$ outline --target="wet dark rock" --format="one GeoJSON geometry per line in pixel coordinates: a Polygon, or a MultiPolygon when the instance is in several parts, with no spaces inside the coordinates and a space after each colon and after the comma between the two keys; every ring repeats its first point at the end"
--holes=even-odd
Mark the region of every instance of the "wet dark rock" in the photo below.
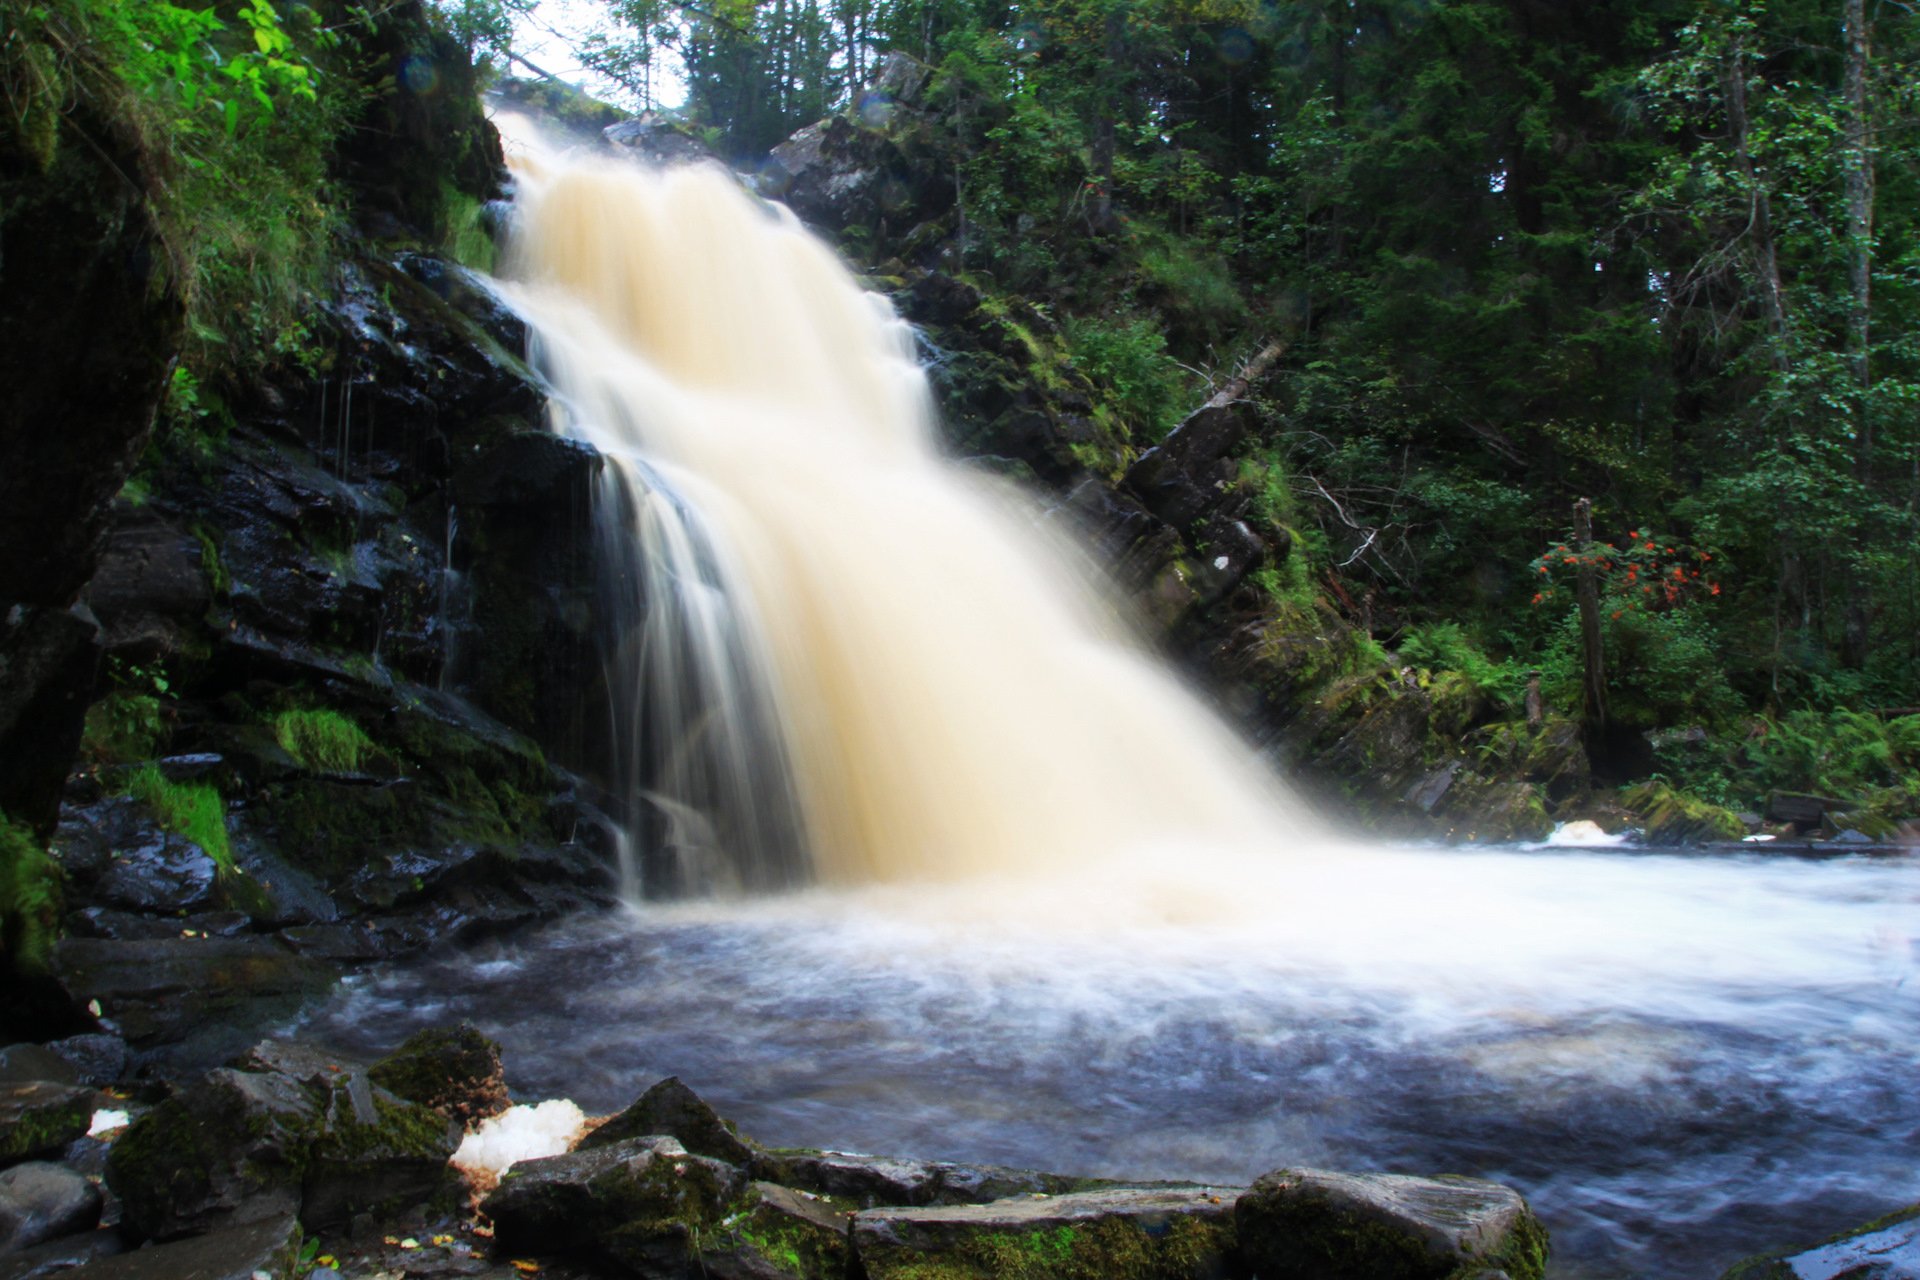
{"type": "Polygon", "coordinates": [[[288,1215],[220,1229],[182,1241],[125,1252],[89,1263],[83,1270],[71,1273],[75,1280],[252,1280],[262,1273],[276,1280],[296,1276],[302,1236],[298,1221],[288,1215]]]}
{"type": "Polygon", "coordinates": [[[599,1257],[649,1273],[647,1268],[685,1265],[693,1232],[713,1227],[746,1182],[740,1171],[719,1161],[691,1154],[674,1138],[656,1135],[513,1165],[481,1208],[493,1220],[498,1243],[508,1250],[545,1251],[599,1257]]]}
{"type": "Polygon", "coordinates": [[[49,1080],[0,1082],[0,1163],[9,1163],[37,1156],[55,1155],[70,1142],[86,1133],[91,1123],[94,1095],[90,1089],[49,1080]]]}
{"type": "Polygon", "coordinates": [[[202,620],[213,599],[201,544],[191,535],[152,511],[123,507],[117,508],[100,563],[86,589],[86,600],[103,627],[107,652],[143,662],[176,657],[192,647],[202,620]]]}
{"type": "Polygon", "coordinates": [[[934,1202],[941,1181],[937,1164],[908,1159],[837,1152],[767,1152],[753,1162],[756,1177],[819,1194],[839,1198],[861,1207],[881,1205],[927,1205],[934,1202]]]}
{"type": "MultiPolygon", "coordinates": [[[[99,661],[99,627],[82,606],[12,604],[0,593],[0,810],[42,832],[51,828],[66,775],[79,746],[85,711],[99,661]]],[[[8,474],[24,474],[29,465],[10,457],[8,474]]],[[[23,426],[19,432],[37,437],[56,433],[30,432],[23,426]]],[[[0,520],[0,536],[9,527],[0,520]]]]}
{"type": "Polygon", "coordinates": [[[1127,471],[1126,482],[1152,513],[1182,532],[1196,529],[1208,515],[1218,512],[1221,492],[1238,474],[1232,459],[1251,429],[1251,407],[1242,401],[1200,409],[1177,426],[1161,444],[1141,455],[1127,471]]]}
{"type": "Polygon", "coordinates": [[[212,905],[216,899],[217,864],[198,845],[155,828],[141,842],[120,847],[105,872],[92,884],[92,897],[111,906],[147,913],[175,913],[193,911],[212,905]]]}
{"type": "Polygon", "coordinates": [[[878,1208],[861,1211],[852,1218],[852,1244],[868,1280],[906,1280],[938,1266],[940,1275],[958,1280],[992,1280],[1009,1274],[1130,1276],[1159,1280],[1185,1280],[1197,1276],[1235,1273],[1235,1201],[1240,1188],[1167,1187],[1146,1189],[1117,1188],[1051,1197],[1027,1197],[974,1205],[915,1208],[878,1208]]]}
{"type": "Polygon", "coordinates": [[[689,1152],[743,1167],[755,1160],[758,1147],[740,1135],[734,1125],[720,1118],[709,1105],[677,1077],[669,1077],[650,1087],[630,1106],[590,1132],[578,1145],[583,1151],[649,1135],[665,1135],[677,1139],[689,1152]]]}
{"type": "Polygon", "coordinates": [[[55,1163],[29,1162],[0,1171],[0,1252],[29,1248],[57,1238],[93,1229],[100,1220],[102,1200],[99,1188],[82,1175],[55,1163]]]}
{"type": "Polygon", "coordinates": [[[72,1063],[49,1047],[26,1041],[0,1048],[0,1084],[17,1084],[41,1081],[74,1086],[82,1082],[72,1063]]]}
{"type": "Polygon", "coordinates": [[[97,1230],[53,1240],[12,1254],[0,1254],[0,1280],[52,1280],[56,1277],[89,1278],[96,1273],[91,1270],[76,1270],[125,1252],[128,1246],[118,1232],[110,1230],[97,1230]]]}
{"type": "Polygon", "coordinates": [[[464,1131],[480,1120],[500,1114],[510,1106],[498,1044],[470,1026],[448,1029],[430,1029],[417,1032],[370,1070],[371,1079],[397,1097],[435,1111],[464,1131]]]}
{"type": "Polygon", "coordinates": [[[711,1238],[701,1240],[698,1261],[700,1272],[717,1280],[798,1280],[802,1277],[840,1277],[849,1271],[848,1223],[852,1210],[829,1199],[765,1182],[753,1182],[711,1238]]]}
{"type": "Polygon", "coordinates": [[[134,1122],[113,1146],[108,1162],[107,1183],[123,1202],[124,1227],[139,1238],[172,1239],[224,1226],[273,1219],[299,1211],[301,1181],[308,1155],[322,1125],[322,1111],[311,1092],[287,1076],[220,1068],[182,1089],[134,1122]]]}
{"type": "Polygon", "coordinates": [[[1422,812],[1431,814],[1444,798],[1463,767],[1462,761],[1452,759],[1438,769],[1419,779],[1408,788],[1404,798],[1407,803],[1417,808],[1422,812]]]}
{"type": "Polygon", "coordinates": [[[1833,1237],[1817,1247],[1792,1252],[1774,1253],[1743,1260],[1725,1273],[1721,1280],[1916,1280],[1920,1275],[1920,1203],[1833,1237]]]}
{"type": "Polygon", "coordinates": [[[357,1212],[389,1213],[442,1199],[451,1186],[447,1161],[457,1143],[445,1116],[395,1097],[372,1081],[364,1067],[295,1041],[257,1044],[232,1067],[213,1070],[137,1119],[113,1146],[108,1161],[108,1183],[123,1200],[126,1226],[137,1235],[165,1239],[293,1211],[315,1228],[344,1226],[357,1212]]]}
{"type": "Polygon", "coordinates": [[[329,968],[299,956],[269,937],[191,938],[177,937],[130,941],[69,937],[56,946],[54,969],[77,1006],[96,1000],[131,1045],[144,1049],[187,1041],[191,1035],[217,1061],[251,1042],[257,1026],[290,1015],[306,999],[326,990],[335,976],[329,968]]]}
{"type": "Polygon", "coordinates": [[[1461,1177],[1422,1178],[1387,1174],[1350,1174],[1290,1168],[1265,1175],[1239,1199],[1236,1211],[1240,1246],[1248,1266],[1265,1280],[1434,1280],[1471,1270],[1504,1270],[1515,1280],[1540,1280],[1544,1273],[1547,1235],[1519,1195],[1501,1184],[1461,1177]]]}
{"type": "Polygon", "coordinates": [[[1799,827],[1813,827],[1818,825],[1829,811],[1846,808],[1843,803],[1833,799],[1810,794],[1786,792],[1773,792],[1768,795],[1764,817],[1769,822],[1789,823],[1799,827]]]}

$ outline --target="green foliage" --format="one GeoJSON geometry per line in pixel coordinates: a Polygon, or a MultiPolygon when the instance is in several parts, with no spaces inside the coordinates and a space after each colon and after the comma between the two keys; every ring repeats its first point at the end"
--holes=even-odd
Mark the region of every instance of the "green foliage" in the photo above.
{"type": "Polygon", "coordinates": [[[129,763],[154,758],[165,731],[165,715],[161,699],[152,695],[116,690],[92,704],[87,711],[81,749],[83,758],[96,765],[129,763]]]}
{"type": "Polygon", "coordinates": [[[58,869],[31,831],[0,813],[0,954],[21,970],[44,970],[57,934],[61,902],[61,883],[58,869]]]}
{"type": "Polygon", "coordinates": [[[1063,326],[1070,359],[1102,395],[1103,403],[1127,428],[1127,434],[1137,440],[1158,441],[1178,423],[1189,406],[1188,375],[1167,353],[1163,334],[1149,317],[1107,320],[1087,318],[1070,320],[1063,326]]]}
{"type": "Polygon", "coordinates": [[[352,772],[359,769],[364,759],[375,750],[373,742],[353,720],[344,714],[328,709],[282,710],[272,721],[276,740],[294,759],[309,769],[333,772],[352,772]]]}
{"type": "Polygon", "coordinates": [[[1475,689],[1497,703],[1510,708],[1518,706],[1525,692],[1528,671],[1521,665],[1490,658],[1457,623],[1436,623],[1410,628],[1401,638],[1397,652],[1403,662],[1433,671],[1458,673],[1475,689]]]}
{"type": "Polygon", "coordinates": [[[213,860],[222,875],[234,874],[235,868],[226,820],[224,800],[216,787],[203,783],[177,783],[167,778],[156,765],[148,764],[131,771],[125,781],[126,792],[147,805],[164,828],[199,846],[213,860]]]}

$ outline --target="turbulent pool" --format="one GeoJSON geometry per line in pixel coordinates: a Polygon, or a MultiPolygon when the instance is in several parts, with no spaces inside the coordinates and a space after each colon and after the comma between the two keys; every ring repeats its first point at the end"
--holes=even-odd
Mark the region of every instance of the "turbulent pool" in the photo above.
{"type": "Polygon", "coordinates": [[[663,1074],[678,1074],[763,1142],[1013,1164],[1081,1174],[1242,1182],[1279,1165],[1478,1174],[1520,1187],[1554,1233],[1555,1276],[1708,1276],[1761,1247],[1808,1242],[1920,1197],[1920,858],[1805,860],[1552,850],[1339,850],[1223,872],[1222,861],[1171,848],[1105,875],[805,892],[746,901],[645,906],[386,971],[354,982],[306,1029],[352,1048],[386,1048],[416,1026],[466,1019],[502,1041],[518,1098],[571,1097],[590,1110],[615,1110],[663,1074]]]}

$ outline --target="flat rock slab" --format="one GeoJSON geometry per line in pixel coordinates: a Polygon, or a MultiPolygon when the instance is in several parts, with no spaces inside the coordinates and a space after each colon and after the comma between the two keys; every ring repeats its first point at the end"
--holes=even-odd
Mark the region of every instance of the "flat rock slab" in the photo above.
{"type": "Polygon", "coordinates": [[[68,1235],[91,1230],[100,1221],[103,1200],[99,1188],[85,1177],[58,1164],[29,1162],[0,1171],[0,1249],[23,1249],[68,1235]]]}
{"type": "Polygon", "coordinates": [[[1014,1197],[985,1204],[873,1209],[857,1212],[852,1219],[852,1245],[869,1280],[916,1280],[937,1274],[940,1280],[991,1280],[1012,1274],[1030,1279],[1097,1275],[1142,1280],[1193,1280],[1236,1273],[1235,1205],[1242,1188],[1179,1186],[1147,1188],[1114,1188],[1055,1196],[1014,1197]]]}
{"type": "Polygon", "coordinates": [[[1920,1280],[1920,1216],[1876,1231],[1872,1231],[1790,1257],[1786,1262],[1796,1280],[1920,1280]]]}
{"type": "Polygon", "coordinates": [[[0,1084],[0,1163],[56,1152],[87,1132],[91,1121],[94,1094],[90,1089],[44,1080],[0,1084]]]}
{"type": "Polygon", "coordinates": [[[301,1236],[298,1221],[288,1216],[217,1231],[169,1244],[141,1249],[92,1262],[58,1273],[60,1280],[249,1280],[261,1272],[272,1280],[292,1280],[297,1270],[301,1236]]]}
{"type": "Polygon", "coordinates": [[[1353,1174],[1286,1168],[1263,1176],[1237,1203],[1240,1245],[1248,1265],[1263,1280],[1434,1280],[1479,1269],[1505,1271],[1515,1280],[1539,1280],[1545,1271],[1546,1233],[1515,1190],[1491,1181],[1451,1176],[1428,1178],[1388,1174],[1353,1174]]]}
{"type": "Polygon", "coordinates": [[[775,1150],[755,1152],[751,1165],[754,1177],[822,1195],[846,1198],[863,1207],[981,1204],[1025,1194],[1055,1195],[1098,1188],[1107,1184],[1009,1167],[928,1161],[829,1151],[775,1150]]]}
{"type": "Polygon", "coordinates": [[[79,1005],[98,999],[106,1016],[118,1023],[126,1039],[137,1046],[173,1043],[206,1030],[208,1024],[226,1021],[249,1026],[294,1011],[302,1000],[327,990],[335,975],[329,966],[302,958],[270,939],[252,936],[236,938],[181,938],[126,941],[70,937],[57,944],[56,968],[63,983],[79,1005]]]}

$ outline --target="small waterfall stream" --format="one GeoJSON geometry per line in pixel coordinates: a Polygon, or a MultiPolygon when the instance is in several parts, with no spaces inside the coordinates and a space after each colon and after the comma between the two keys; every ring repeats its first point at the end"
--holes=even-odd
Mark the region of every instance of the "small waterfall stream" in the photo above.
{"type": "Polygon", "coordinates": [[[635,813],[649,813],[675,889],[763,889],[811,879],[840,884],[1104,866],[1125,851],[1175,841],[1280,851],[1314,829],[1310,817],[1193,697],[1141,653],[1112,608],[1054,545],[1020,496],[943,458],[910,330],[783,209],[756,201],[716,167],[650,172],[625,162],[523,153],[508,293],[535,330],[534,359],[553,384],[555,429],[589,442],[612,462],[599,510],[615,723],[619,770],[635,813]]]}

